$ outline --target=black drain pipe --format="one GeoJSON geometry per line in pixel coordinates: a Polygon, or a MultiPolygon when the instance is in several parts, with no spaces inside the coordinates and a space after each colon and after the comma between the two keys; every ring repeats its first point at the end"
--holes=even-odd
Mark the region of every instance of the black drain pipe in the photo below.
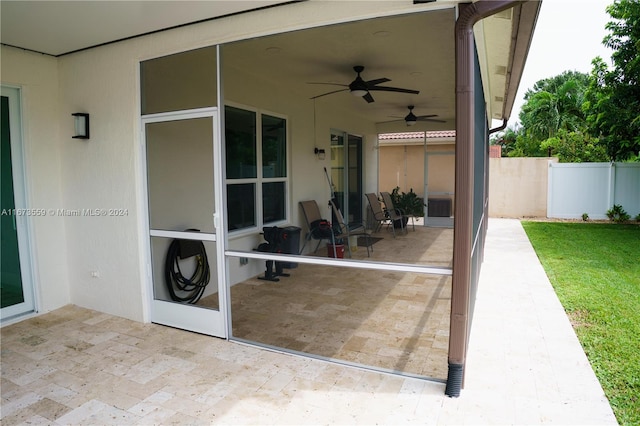
{"type": "Polygon", "coordinates": [[[503,123],[499,126],[491,129],[490,128],[488,132],[490,135],[496,132],[503,130],[507,127],[508,120],[507,119],[503,119],[503,123]]]}
{"type": "Polygon", "coordinates": [[[472,242],[473,236],[473,207],[474,169],[474,96],[474,68],[475,58],[473,26],[480,20],[524,2],[521,0],[480,0],[474,3],[460,4],[460,12],[455,29],[456,81],[456,126],[455,191],[456,197],[454,223],[454,249],[448,362],[449,368],[445,394],[451,397],[458,397],[463,386],[469,330],[469,322],[472,242]]]}

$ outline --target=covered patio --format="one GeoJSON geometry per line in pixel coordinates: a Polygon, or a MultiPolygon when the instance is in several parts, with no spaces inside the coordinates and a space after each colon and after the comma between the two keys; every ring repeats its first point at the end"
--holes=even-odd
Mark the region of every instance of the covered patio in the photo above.
{"type": "Polygon", "coordinates": [[[443,383],[365,370],[221,340],[154,324],[146,324],[70,305],[38,317],[2,328],[2,425],[35,424],[292,424],[433,424],[450,425],[473,424],[514,424],[617,425],[616,419],[569,322],[518,220],[490,219],[484,268],[481,276],[474,323],[474,334],[469,347],[469,368],[463,398],[446,398],[443,383]]]}
{"type": "MultiPolygon", "coordinates": [[[[540,6],[539,1],[333,2],[311,1],[299,2],[237,2],[238,11],[216,9],[217,2],[202,2],[192,21],[168,23],[149,18],[156,27],[124,26],[130,33],[74,47],[34,30],[49,27],[46,2],[30,9],[29,2],[9,2],[2,15],[14,42],[2,46],[2,77],[26,125],[25,138],[11,142],[25,149],[13,164],[29,185],[16,179],[17,209],[41,206],[53,214],[21,220],[16,233],[32,245],[14,250],[34,277],[24,280],[25,293],[35,296],[8,317],[10,321],[72,304],[144,323],[153,322],[231,340],[237,340],[391,372],[448,380],[447,395],[458,396],[464,379],[464,368],[487,222],[487,137],[494,120],[508,119],[540,6]],[[392,240],[386,234],[368,258],[359,249],[353,259],[331,259],[308,252],[284,255],[257,251],[266,226],[306,228],[297,204],[314,199],[321,207],[336,196],[348,221],[367,221],[364,194],[393,190],[379,187],[379,133],[402,131],[412,123],[414,130],[456,130],[455,157],[455,193],[455,230],[421,228],[392,240]],[[185,241],[184,256],[203,268],[203,299],[218,299],[204,308],[174,296],[169,277],[171,245],[185,241]],[[277,284],[252,282],[264,269],[265,260],[300,263],[277,284]],[[91,115],[91,133],[73,134],[70,118],[91,115]],[[65,215],[86,210],[98,205],[107,215],[65,215]],[[292,301],[279,298],[278,290],[300,289],[292,301]],[[406,109],[427,120],[407,120],[406,109]]],[[[97,26],[129,12],[154,17],[183,11],[180,2],[119,2],[121,14],[106,13],[99,3],[84,2],[81,7],[97,26]]],[[[55,4],[72,17],[78,12],[70,4],[55,4]]],[[[94,31],[72,27],[81,35],[94,31]]]]}
{"type": "MultiPolygon", "coordinates": [[[[451,290],[451,276],[367,269],[354,269],[337,266],[298,264],[296,268],[284,270],[291,276],[278,278],[277,283],[253,277],[231,287],[233,338],[264,346],[298,352],[314,357],[365,367],[372,367],[405,375],[426,377],[438,380],[446,380],[451,290]]],[[[383,227],[379,232],[371,234],[374,243],[369,257],[365,248],[361,246],[353,254],[353,260],[398,264],[402,262],[450,268],[453,254],[453,230],[445,228],[430,228],[418,226],[414,229],[394,237],[391,231],[383,227]]],[[[199,304],[215,308],[218,299],[217,295],[200,300],[199,304]]],[[[329,250],[323,246],[316,252],[309,255],[326,258],[329,250]]]]}

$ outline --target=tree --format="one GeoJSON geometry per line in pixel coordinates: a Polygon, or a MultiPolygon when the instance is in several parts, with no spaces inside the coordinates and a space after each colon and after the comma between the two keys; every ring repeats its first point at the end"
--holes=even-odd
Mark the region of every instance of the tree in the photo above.
{"type": "Polygon", "coordinates": [[[502,157],[542,157],[547,156],[547,150],[542,150],[540,141],[533,139],[526,134],[523,127],[518,127],[514,128],[508,127],[502,132],[498,133],[491,137],[490,144],[493,145],[500,145],[502,148],[502,157]]]}
{"type": "Polygon", "coordinates": [[[616,0],[606,9],[613,20],[606,24],[606,29],[610,32],[603,40],[604,45],[613,49],[612,58],[614,68],[610,70],[602,59],[598,57],[592,61],[591,83],[586,91],[583,108],[590,131],[601,138],[606,145],[608,154],[612,160],[623,161],[633,158],[640,159],[640,3],[636,0],[616,0]]]}
{"type": "Polygon", "coordinates": [[[515,148],[516,144],[516,140],[519,133],[519,129],[515,129],[508,127],[503,131],[497,133],[491,137],[490,142],[491,145],[500,145],[501,147],[502,156],[508,156],[511,151],[515,148]]]}
{"type": "Polygon", "coordinates": [[[507,153],[507,157],[543,157],[548,156],[547,151],[542,148],[540,141],[532,137],[522,128],[516,137],[513,149],[507,153]]]}
{"type": "Polygon", "coordinates": [[[608,159],[600,145],[599,141],[589,135],[587,129],[587,123],[583,106],[586,91],[589,86],[591,77],[587,74],[574,71],[566,71],[559,75],[536,82],[532,89],[528,90],[525,95],[525,102],[519,116],[522,126],[521,131],[517,133],[512,149],[508,152],[507,156],[558,156],[561,162],[605,161],[608,159]]]}
{"type": "Polygon", "coordinates": [[[575,132],[569,132],[562,129],[553,137],[548,139],[541,144],[543,149],[549,149],[553,151],[554,155],[558,157],[559,161],[564,163],[571,162],[606,162],[609,158],[606,150],[606,146],[600,143],[597,138],[592,137],[579,131],[575,132]]]}
{"type": "Polygon", "coordinates": [[[531,138],[541,142],[555,136],[560,129],[571,131],[577,131],[586,127],[585,115],[582,109],[584,94],[589,82],[589,75],[574,71],[566,71],[560,75],[538,81],[533,88],[525,92],[525,101],[519,117],[526,134],[531,138]]]}

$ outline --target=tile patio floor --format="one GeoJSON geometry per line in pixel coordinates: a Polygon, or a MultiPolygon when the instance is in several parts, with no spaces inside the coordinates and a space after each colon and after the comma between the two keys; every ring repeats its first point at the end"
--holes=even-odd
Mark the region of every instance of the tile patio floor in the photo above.
{"type": "Polygon", "coordinates": [[[613,413],[560,305],[518,221],[491,218],[470,341],[465,388],[459,398],[446,398],[443,383],[373,372],[275,352],[156,325],[139,323],[72,306],[3,327],[1,331],[1,424],[394,424],[435,424],[446,425],[473,424],[616,424],[613,413]]]}
{"type": "MultiPolygon", "coordinates": [[[[290,277],[281,277],[279,283],[252,278],[231,287],[233,337],[271,346],[308,353],[328,359],[333,359],[442,380],[446,380],[451,288],[451,277],[424,274],[299,264],[297,268],[288,270],[290,277]]],[[[368,259],[366,248],[359,247],[352,258],[392,262],[410,258],[412,262],[450,268],[452,260],[453,229],[418,228],[393,239],[392,233],[385,229],[374,235],[381,238],[368,259]]],[[[315,255],[325,257],[327,248],[321,247],[315,255]]]]}

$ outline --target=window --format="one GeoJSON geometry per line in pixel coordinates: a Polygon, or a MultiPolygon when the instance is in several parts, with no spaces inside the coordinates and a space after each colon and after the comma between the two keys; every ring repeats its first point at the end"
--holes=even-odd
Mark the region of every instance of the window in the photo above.
{"type": "Polygon", "coordinates": [[[230,232],[255,228],[260,229],[265,225],[286,222],[288,201],[287,148],[286,119],[262,113],[230,106],[225,106],[226,171],[228,228],[230,232]]]}

